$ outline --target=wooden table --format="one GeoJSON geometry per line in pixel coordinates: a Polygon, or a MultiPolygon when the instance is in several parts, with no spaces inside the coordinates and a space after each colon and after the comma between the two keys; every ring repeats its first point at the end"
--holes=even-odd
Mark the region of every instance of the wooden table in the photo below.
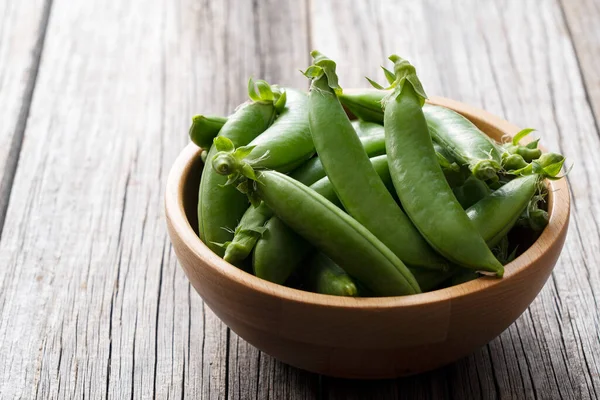
{"type": "Polygon", "coordinates": [[[355,1],[265,0],[247,1],[139,0],[0,0],[0,398],[193,398],[220,399],[473,398],[592,399],[600,397],[600,131],[597,123],[600,116],[600,6],[596,0],[498,1],[355,1]],[[338,61],[342,87],[366,87],[365,75],[383,80],[379,66],[394,51],[415,63],[428,93],[454,98],[498,114],[523,127],[536,127],[546,147],[564,153],[575,166],[569,176],[573,196],[572,221],[564,251],[549,282],[528,310],[498,338],[460,362],[421,376],[389,381],[361,382],[322,377],[289,367],[248,345],[219,321],[190,286],[175,257],[166,234],[163,210],[163,190],[169,167],[186,143],[190,117],[196,113],[226,114],[246,98],[245,86],[249,75],[306,89],[308,80],[297,71],[309,65],[309,51],[316,48],[338,61]]]}

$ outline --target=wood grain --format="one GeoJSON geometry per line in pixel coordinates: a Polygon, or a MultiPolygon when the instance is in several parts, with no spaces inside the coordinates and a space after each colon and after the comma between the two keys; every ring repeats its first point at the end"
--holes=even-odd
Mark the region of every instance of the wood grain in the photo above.
{"type": "Polygon", "coordinates": [[[593,398],[600,397],[600,281],[599,198],[595,157],[600,146],[593,115],[600,116],[596,68],[599,42],[595,1],[474,1],[380,2],[344,1],[280,2],[106,1],[68,2],[64,0],[18,2],[0,1],[0,156],[0,228],[10,196],[0,247],[0,398],[152,397],[223,398],[593,398]],[[367,86],[362,76],[381,77],[378,67],[392,51],[414,60],[430,94],[447,96],[478,106],[520,125],[537,127],[547,148],[563,151],[576,165],[569,177],[574,199],[571,232],[553,278],[527,312],[501,336],[460,363],[414,378],[370,383],[324,379],[321,392],[318,377],[287,367],[249,346],[227,330],[193,292],[175,260],[164,231],[161,193],[169,166],[184,143],[189,116],[196,112],[227,113],[244,98],[242,87],[250,74],[306,88],[297,70],[309,62],[304,50],[315,47],[339,61],[342,86],[367,86]]]}
{"type": "Polygon", "coordinates": [[[7,0],[1,0],[0,5],[0,110],[2,110],[2,120],[0,124],[0,237],[1,235],[11,190],[20,152],[38,71],[51,4],[51,0],[35,0],[27,2],[18,2],[7,0]]]}
{"type": "MultiPolygon", "coordinates": [[[[546,146],[561,152],[577,164],[569,177],[575,204],[571,229],[564,252],[550,282],[525,314],[503,334],[479,352],[460,363],[432,373],[430,379],[418,379],[420,389],[414,389],[415,382],[410,380],[382,383],[381,393],[403,393],[408,383],[421,397],[428,398],[432,380],[446,380],[449,386],[437,398],[452,398],[461,393],[472,397],[503,398],[596,398],[600,392],[600,354],[598,301],[600,292],[597,264],[600,260],[597,203],[598,194],[591,182],[599,168],[591,160],[600,147],[592,113],[586,98],[585,86],[577,67],[577,60],[560,6],[557,2],[509,1],[498,4],[494,2],[430,2],[418,3],[374,2],[369,6],[328,1],[313,3],[313,40],[316,48],[341,60],[343,65],[353,72],[341,76],[343,86],[367,85],[354,70],[383,76],[372,67],[384,62],[389,54],[395,51],[414,62],[429,94],[443,95],[475,105],[502,116],[518,125],[537,127],[546,146]],[[361,24],[353,23],[354,30],[332,28],[362,18],[376,22],[369,30],[360,30],[361,24]],[[318,29],[329,29],[331,34],[322,35],[318,29]]],[[[325,384],[331,398],[345,398],[346,382],[326,379],[325,384]]]]}
{"type": "Polygon", "coordinates": [[[566,22],[566,28],[568,33],[571,38],[577,59],[579,71],[585,84],[584,89],[588,100],[594,112],[596,124],[596,130],[598,130],[598,121],[600,118],[600,78],[597,72],[597,65],[600,60],[600,30],[598,26],[598,22],[600,18],[600,5],[597,1],[591,0],[570,0],[572,1],[561,0],[561,6],[566,22]]]}

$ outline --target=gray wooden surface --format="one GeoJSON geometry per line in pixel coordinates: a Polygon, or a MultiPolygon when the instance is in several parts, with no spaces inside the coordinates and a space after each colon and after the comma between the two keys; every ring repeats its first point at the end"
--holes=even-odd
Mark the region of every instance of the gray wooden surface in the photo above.
{"type": "Polygon", "coordinates": [[[600,190],[598,186],[600,141],[597,119],[600,115],[600,5],[596,0],[498,1],[300,1],[86,0],[0,0],[0,398],[97,398],[316,399],[413,398],[592,399],[600,397],[600,190]],[[551,279],[529,309],[502,335],[467,358],[439,370],[411,378],[365,382],[322,377],[284,365],[244,342],[221,323],[194,292],[176,261],[166,233],[161,199],[168,169],[184,145],[190,116],[197,112],[227,114],[245,98],[245,84],[249,75],[306,89],[307,81],[297,70],[306,67],[313,47],[338,60],[341,84],[346,87],[366,86],[363,75],[382,78],[378,66],[394,51],[415,63],[430,95],[453,97],[500,115],[519,125],[537,127],[546,146],[564,153],[575,166],[569,177],[574,200],[571,225],[565,248],[551,279]]]}

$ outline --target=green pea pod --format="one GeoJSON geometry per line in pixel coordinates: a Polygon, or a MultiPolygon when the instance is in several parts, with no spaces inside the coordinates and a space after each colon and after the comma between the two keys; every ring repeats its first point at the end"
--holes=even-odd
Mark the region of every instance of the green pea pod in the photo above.
{"type": "MultiPolygon", "coordinates": [[[[277,283],[283,284],[292,273],[297,270],[303,260],[302,256],[308,253],[314,248],[309,242],[294,234],[291,228],[281,222],[277,216],[273,216],[266,225],[266,231],[258,240],[254,249],[253,258],[253,268],[256,276],[277,283]]],[[[342,206],[328,178],[324,177],[310,186],[310,188],[337,206],[342,206]]],[[[384,182],[391,182],[387,165],[387,157],[383,155],[370,159],[375,169],[384,182]]],[[[248,254],[252,248],[246,248],[248,254]]]]}
{"type": "MultiPolygon", "coordinates": [[[[273,217],[273,213],[263,201],[258,207],[251,207],[247,210],[235,231],[234,238],[227,248],[223,258],[232,264],[247,257],[254,247],[255,251],[253,261],[255,275],[263,279],[283,284],[296,268],[298,263],[311,247],[302,238],[289,232],[289,228],[273,217]]],[[[327,178],[325,177],[314,183],[311,188],[338,206],[339,201],[327,178]]]]}
{"type": "Polygon", "coordinates": [[[532,149],[528,148],[525,146],[520,146],[515,150],[515,154],[517,154],[523,157],[524,161],[528,162],[532,162],[532,161],[540,158],[542,154],[541,150],[536,148],[537,149],[532,149]]]}
{"type": "Polygon", "coordinates": [[[227,121],[227,117],[213,116],[197,115],[192,118],[192,123],[189,130],[189,136],[192,142],[203,149],[209,149],[213,143],[213,139],[216,137],[223,126],[227,121]]]}
{"type": "Polygon", "coordinates": [[[290,276],[297,268],[298,264],[308,255],[312,247],[305,242],[304,239],[291,229],[279,218],[273,217],[265,224],[265,231],[255,245],[252,259],[253,271],[254,275],[262,279],[279,284],[284,284],[290,276]],[[285,252],[272,250],[285,249],[285,252]],[[295,261],[291,264],[287,260],[295,261]]]}
{"type": "Polygon", "coordinates": [[[327,256],[319,252],[312,257],[307,263],[306,282],[308,289],[313,292],[318,293],[339,296],[349,296],[353,297],[358,295],[358,289],[355,283],[350,276],[327,256]]]}
{"type": "Polygon", "coordinates": [[[371,164],[354,129],[336,95],[341,89],[337,84],[337,76],[335,72],[335,63],[318,52],[312,51],[314,62],[304,74],[312,81],[309,93],[309,124],[315,147],[329,179],[347,212],[363,225],[386,245],[397,256],[409,265],[435,269],[447,269],[448,263],[433,250],[422,237],[388,191],[371,164]],[[364,192],[368,191],[369,195],[365,197],[364,192]]]}
{"type": "MultiPolygon", "coordinates": [[[[456,164],[456,161],[451,153],[447,151],[448,150],[436,142],[433,142],[435,152],[440,156],[437,158],[442,157],[448,165],[456,164]]],[[[441,163],[440,164],[443,168],[444,164],[441,163]]]]}
{"type": "Polygon", "coordinates": [[[286,105],[273,123],[267,130],[252,141],[249,145],[253,150],[245,157],[246,161],[250,162],[257,168],[273,169],[282,172],[289,172],[313,156],[315,151],[309,128],[307,104],[308,100],[306,93],[295,89],[286,88],[286,105]]]}
{"type": "MultiPolygon", "coordinates": [[[[435,141],[437,141],[445,147],[452,153],[459,164],[466,165],[474,172],[475,176],[481,179],[493,179],[502,166],[502,149],[467,119],[452,110],[443,107],[426,104],[423,109],[430,133],[435,141]]],[[[382,124],[384,119],[384,112],[382,106],[386,92],[373,90],[340,94],[339,98],[341,103],[356,116],[360,119],[382,124]]]]}
{"type": "MultiPolygon", "coordinates": [[[[247,199],[230,186],[222,187],[228,180],[214,171],[212,162],[207,162],[203,169],[199,190],[198,218],[200,239],[214,252],[220,256],[224,254],[223,244],[229,241],[233,235],[232,231],[247,208],[247,199]]],[[[223,126],[218,137],[228,138],[235,146],[245,146],[257,136],[266,130],[285,103],[285,93],[274,92],[265,81],[254,81],[250,79],[249,84],[249,94],[252,100],[239,107],[223,126]]],[[[219,151],[213,145],[207,156],[208,160],[212,160],[213,156],[219,151]]]]}
{"type": "Polygon", "coordinates": [[[497,174],[502,166],[502,151],[496,143],[481,131],[469,120],[453,110],[440,106],[424,104],[423,111],[431,137],[434,141],[439,143],[451,153],[459,165],[467,165],[475,177],[484,180],[497,178],[497,174]]]}
{"type": "Polygon", "coordinates": [[[497,190],[488,195],[466,210],[466,213],[481,236],[485,240],[489,247],[494,247],[513,227],[521,214],[527,207],[534,195],[537,189],[540,177],[536,175],[528,175],[513,179],[497,190]]]}
{"type": "Polygon", "coordinates": [[[386,146],[391,176],[399,198],[407,214],[426,240],[441,254],[456,264],[479,271],[490,272],[502,277],[504,268],[496,259],[469,219],[452,192],[439,165],[422,108],[426,96],[413,66],[396,55],[392,55],[390,59],[394,64],[395,80],[392,86],[394,90],[385,103],[384,123],[386,139],[386,146]]]}
{"type": "Polygon", "coordinates": [[[338,95],[341,104],[360,120],[381,124],[383,124],[383,114],[382,101],[385,94],[382,93],[376,90],[363,90],[365,91],[350,92],[342,93],[338,95]]]}
{"type": "Polygon", "coordinates": [[[384,136],[384,127],[380,124],[365,121],[358,119],[351,121],[352,125],[356,132],[359,137],[366,137],[375,135],[379,135],[384,136]]]}
{"type": "MultiPolygon", "coordinates": [[[[488,195],[466,210],[466,212],[473,224],[490,248],[494,248],[516,224],[536,192],[541,177],[530,175],[513,179],[497,190],[488,195]]],[[[474,271],[461,268],[454,268],[447,272],[438,272],[412,268],[413,273],[423,291],[429,291],[437,287],[450,278],[450,286],[466,282],[478,278],[478,274],[474,271]]]]}
{"type": "MultiPolygon", "coordinates": [[[[292,177],[302,183],[309,185],[318,180],[326,176],[321,160],[317,157],[316,157],[309,160],[296,169],[291,174],[292,177]]],[[[383,134],[376,134],[376,135],[361,137],[360,140],[363,147],[368,157],[373,157],[385,154],[385,138],[383,134]]]]}
{"type": "Polygon", "coordinates": [[[528,167],[528,164],[521,155],[516,154],[504,153],[503,156],[503,164],[506,170],[510,171],[513,170],[522,170],[528,167]]]}
{"type": "Polygon", "coordinates": [[[273,215],[272,211],[262,202],[258,207],[250,206],[244,214],[235,230],[233,238],[226,246],[223,258],[226,261],[233,264],[246,258],[254,247],[257,241],[264,233],[266,229],[265,224],[273,215]]]}
{"type": "Polygon", "coordinates": [[[259,182],[254,186],[258,196],[269,206],[282,221],[324,253],[339,265],[343,265],[347,273],[361,281],[371,291],[378,296],[394,296],[420,293],[420,289],[415,279],[400,259],[369,231],[354,219],[316,192],[288,176],[274,171],[262,171],[257,177],[259,182]]]}
{"type": "Polygon", "coordinates": [[[486,183],[478,179],[471,175],[464,183],[464,184],[458,187],[452,189],[455,196],[460,204],[465,210],[482,199],[486,196],[491,193],[490,189],[486,184],[486,183]]]}

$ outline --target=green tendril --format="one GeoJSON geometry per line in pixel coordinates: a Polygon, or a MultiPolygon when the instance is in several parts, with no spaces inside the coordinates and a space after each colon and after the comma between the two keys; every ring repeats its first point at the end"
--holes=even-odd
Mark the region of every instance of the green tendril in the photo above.
{"type": "Polygon", "coordinates": [[[536,130],[533,128],[525,128],[517,133],[513,138],[512,141],[512,145],[516,146],[519,145],[520,141],[531,133],[536,130]]]}
{"type": "Polygon", "coordinates": [[[301,71],[306,77],[314,81],[316,81],[324,77],[327,82],[327,86],[337,95],[341,95],[343,90],[339,85],[336,70],[336,63],[318,51],[314,50],[310,53],[313,58],[313,65],[309,66],[305,71],[301,71]]]}

